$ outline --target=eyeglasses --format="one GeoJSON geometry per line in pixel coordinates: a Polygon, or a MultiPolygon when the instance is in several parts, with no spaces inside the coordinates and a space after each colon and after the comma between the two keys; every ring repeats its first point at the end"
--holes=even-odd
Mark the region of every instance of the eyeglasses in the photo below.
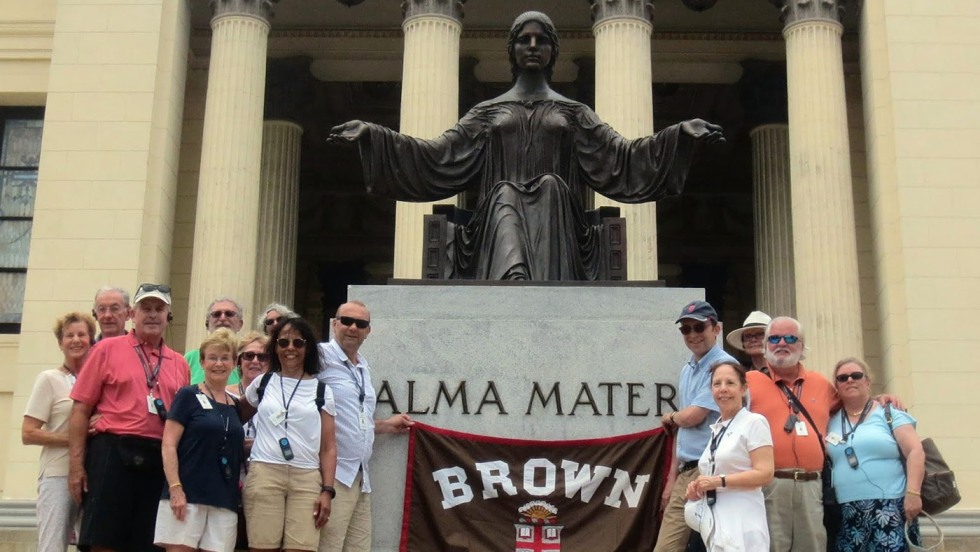
{"type": "Polygon", "coordinates": [[[370,321],[347,316],[340,316],[339,319],[340,324],[344,326],[348,326],[355,325],[359,329],[365,329],[369,327],[370,321]]]}
{"type": "Polygon", "coordinates": [[[95,311],[100,315],[108,313],[114,314],[118,314],[124,311],[124,307],[118,304],[114,304],[110,306],[102,305],[96,307],[95,311]]]}
{"type": "Polygon", "coordinates": [[[754,333],[743,333],[741,339],[743,342],[748,341],[759,341],[763,340],[764,336],[764,332],[756,332],[754,333]]]}
{"type": "Polygon", "coordinates": [[[865,374],[862,372],[855,372],[848,374],[841,374],[837,375],[835,379],[839,383],[844,383],[851,379],[855,381],[859,381],[865,378],[865,374]]]}
{"type": "Polygon", "coordinates": [[[288,347],[291,341],[294,348],[299,349],[304,348],[306,344],[306,340],[301,338],[295,338],[290,341],[289,339],[285,338],[279,338],[276,342],[279,347],[284,349],[288,347]]]}
{"type": "Polygon", "coordinates": [[[170,286],[163,284],[158,284],[144,283],[139,285],[136,294],[143,292],[159,291],[165,294],[171,293],[171,289],[170,286]]]}
{"type": "Polygon", "coordinates": [[[231,310],[217,310],[209,313],[209,316],[213,319],[219,319],[223,316],[230,319],[238,317],[239,313],[235,311],[231,310]]]}
{"type": "Polygon", "coordinates": [[[264,326],[270,326],[279,322],[280,318],[268,318],[263,321],[264,326]]]}
{"type": "MultiPolygon", "coordinates": [[[[268,362],[270,359],[270,355],[266,353],[258,353],[251,351],[242,352],[239,356],[242,360],[250,362],[258,359],[259,362],[268,362]]],[[[288,341],[283,339],[282,341],[288,341]]]]}
{"type": "Polygon", "coordinates": [[[226,362],[231,363],[233,359],[229,356],[208,356],[203,359],[207,362],[214,363],[222,362],[222,363],[226,362]]]}
{"type": "Polygon", "coordinates": [[[768,343],[774,345],[778,344],[782,339],[786,344],[791,345],[795,344],[799,341],[799,337],[794,335],[770,335],[767,339],[768,343]]]}
{"type": "Polygon", "coordinates": [[[706,328],[706,324],[703,322],[698,322],[692,325],[683,325],[679,327],[679,331],[684,335],[689,335],[692,331],[696,333],[702,333],[706,328]]]}

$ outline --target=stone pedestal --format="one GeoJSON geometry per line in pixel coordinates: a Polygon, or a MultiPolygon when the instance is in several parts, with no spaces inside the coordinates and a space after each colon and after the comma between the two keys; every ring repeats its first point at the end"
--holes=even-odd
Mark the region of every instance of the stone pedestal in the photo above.
{"type": "Polygon", "coordinates": [[[257,264],[254,299],[250,313],[257,314],[260,310],[273,301],[293,306],[295,284],[301,137],[304,130],[298,125],[289,121],[273,120],[265,122],[263,128],[259,228],[257,258],[269,261],[257,264]]]}
{"type": "MultiPolygon", "coordinates": [[[[597,115],[626,138],[636,138],[653,134],[653,111],[651,53],[652,18],[645,2],[637,0],[613,0],[593,3],[595,46],[596,50],[595,69],[595,107],[597,115]]],[[[627,222],[627,271],[629,280],[654,280],[658,279],[656,203],[630,205],[616,202],[594,193],[594,206],[618,206],[627,222]]]]}
{"type": "MultiPolygon", "coordinates": [[[[430,286],[422,285],[352,286],[348,298],[363,301],[372,312],[372,332],[361,350],[372,366],[372,380],[379,394],[378,419],[390,416],[394,407],[427,424],[478,434],[531,439],[572,439],[627,434],[658,426],[660,413],[671,411],[680,368],[690,355],[673,323],[681,306],[703,296],[703,290],[631,287],[486,285],[430,286]]],[[[377,439],[371,466],[374,536],[372,551],[397,551],[401,526],[408,438],[381,434],[377,439]]]]}
{"type": "MultiPolygon", "coordinates": [[[[461,8],[453,1],[427,0],[413,0],[403,3],[407,15],[403,25],[405,49],[404,48],[400,132],[419,138],[434,138],[458,121],[459,71],[459,43],[461,31],[461,8]]],[[[432,212],[432,203],[418,203],[398,202],[396,208],[394,278],[420,278],[422,269],[423,229],[423,216],[432,212]]],[[[454,197],[437,203],[455,203],[454,197]]]]}

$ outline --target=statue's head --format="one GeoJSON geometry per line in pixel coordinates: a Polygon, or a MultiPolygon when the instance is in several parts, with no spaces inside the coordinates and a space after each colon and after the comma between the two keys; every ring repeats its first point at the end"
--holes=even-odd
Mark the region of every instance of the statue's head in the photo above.
{"type": "Polygon", "coordinates": [[[508,55],[512,70],[512,74],[515,80],[520,71],[515,58],[515,44],[519,34],[525,25],[531,22],[535,22],[540,24],[545,33],[552,43],[552,54],[550,62],[545,69],[545,73],[549,81],[551,80],[553,69],[559,53],[559,45],[557,32],[553,22],[546,14],[536,11],[529,11],[523,13],[516,18],[511,28],[508,40],[508,55]]]}

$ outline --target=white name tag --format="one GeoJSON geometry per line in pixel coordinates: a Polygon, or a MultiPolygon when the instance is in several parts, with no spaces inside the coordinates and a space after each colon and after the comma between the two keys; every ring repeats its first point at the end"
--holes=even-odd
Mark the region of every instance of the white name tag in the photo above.
{"type": "Polygon", "coordinates": [[[286,411],[283,409],[279,409],[269,415],[269,420],[273,425],[277,426],[283,423],[286,417],[286,411]]]}
{"type": "Polygon", "coordinates": [[[796,422],[795,427],[795,431],[798,436],[808,436],[808,431],[805,422],[801,420],[796,422]]]}
{"type": "Polygon", "coordinates": [[[197,394],[196,396],[202,408],[206,410],[210,410],[214,408],[207,396],[203,394],[197,394]]]}
{"type": "Polygon", "coordinates": [[[359,426],[361,431],[366,431],[369,427],[369,422],[367,414],[363,410],[359,414],[359,426]]]}
{"type": "Polygon", "coordinates": [[[829,432],[826,437],[826,442],[831,445],[835,446],[841,443],[842,439],[841,435],[834,432],[829,432]]]}
{"type": "Polygon", "coordinates": [[[155,415],[159,414],[158,413],[155,403],[155,398],[151,395],[147,395],[147,403],[148,413],[155,415]]]}

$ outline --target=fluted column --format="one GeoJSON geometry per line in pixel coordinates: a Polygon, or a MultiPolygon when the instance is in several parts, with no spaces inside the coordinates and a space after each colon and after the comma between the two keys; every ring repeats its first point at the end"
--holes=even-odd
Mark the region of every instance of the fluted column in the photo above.
{"type": "MultiPolygon", "coordinates": [[[[653,107],[651,61],[652,3],[648,0],[603,0],[592,2],[596,54],[595,69],[595,105],[598,116],[626,138],[636,138],[653,134],[653,107]]],[[[654,280],[658,278],[656,203],[629,205],[616,202],[595,193],[595,206],[618,206],[626,219],[627,229],[627,267],[629,280],[654,280]]]]}
{"type": "Polygon", "coordinates": [[[298,216],[299,179],[302,127],[292,122],[283,120],[268,120],[263,125],[261,168],[261,187],[259,204],[257,258],[253,307],[250,312],[254,314],[272,301],[294,306],[298,216]]]}
{"type": "MultiPolygon", "coordinates": [[[[221,295],[234,297],[246,305],[251,305],[254,297],[260,186],[264,89],[271,0],[212,0],[212,42],[204,123],[200,177],[198,191],[188,319],[194,320],[204,316],[207,306],[214,297],[221,295]]],[[[186,346],[193,349],[205,334],[204,324],[188,324],[186,346]]]]}
{"type": "Polygon", "coordinates": [[[754,229],[756,296],[755,308],[775,316],[795,316],[795,287],[789,157],[789,139],[785,64],[746,59],[743,63],[743,76],[739,83],[739,90],[750,131],[753,162],[754,229]]]}
{"type": "Polygon", "coordinates": [[[797,313],[806,330],[811,353],[807,364],[813,369],[829,372],[838,357],[863,354],[854,213],[842,59],[840,15],[844,0],[771,0],[781,9],[786,43],[789,111],[790,167],[792,186],[792,207],[797,313]]]}
{"type": "MultiPolygon", "coordinates": [[[[404,51],[400,127],[402,133],[421,138],[433,138],[452,126],[458,120],[459,72],[459,48],[463,0],[404,0],[402,4],[403,12],[404,51]]],[[[432,203],[418,203],[398,202],[396,208],[394,274],[396,278],[420,279],[422,271],[423,216],[432,212],[432,203]]],[[[454,197],[436,203],[455,203],[454,197]]]]}
{"type": "Polygon", "coordinates": [[[756,270],[756,308],[774,316],[795,316],[795,286],[789,158],[789,132],[787,124],[768,124],[755,127],[750,132],[753,162],[754,227],[756,270]]]}

